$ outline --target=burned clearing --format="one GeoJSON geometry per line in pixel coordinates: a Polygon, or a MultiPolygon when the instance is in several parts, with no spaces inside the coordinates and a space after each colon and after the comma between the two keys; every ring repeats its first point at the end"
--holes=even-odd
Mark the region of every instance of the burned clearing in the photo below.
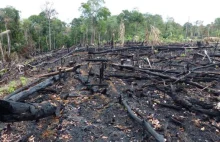
{"type": "MultiPolygon", "coordinates": [[[[152,142],[157,141],[161,142],[166,141],[197,142],[215,142],[219,141],[220,132],[220,86],[219,82],[220,72],[220,56],[217,46],[187,47],[181,44],[157,46],[142,46],[139,44],[134,44],[129,46],[112,48],[107,46],[103,48],[82,47],[57,50],[40,56],[37,56],[25,66],[25,77],[32,79],[26,86],[21,87],[13,93],[8,95],[2,95],[0,102],[0,119],[1,141],[93,141],[145,141],[152,142]]],[[[18,78],[15,71],[11,70],[2,75],[2,80],[6,75],[10,81],[13,78],[18,78]]]]}

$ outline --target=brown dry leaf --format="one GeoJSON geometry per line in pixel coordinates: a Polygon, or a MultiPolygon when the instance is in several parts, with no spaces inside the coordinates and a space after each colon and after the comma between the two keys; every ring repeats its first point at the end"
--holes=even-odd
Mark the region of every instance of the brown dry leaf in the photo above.
{"type": "Polygon", "coordinates": [[[64,134],[60,137],[62,137],[62,139],[70,139],[72,137],[68,134],[64,134]]]}
{"type": "Polygon", "coordinates": [[[182,132],[184,132],[184,128],[180,128],[178,129],[182,132]]]}
{"type": "Polygon", "coordinates": [[[65,104],[68,104],[69,102],[69,100],[63,100],[64,105],[65,104]]]}
{"type": "Polygon", "coordinates": [[[55,117],[52,119],[53,124],[59,124],[59,118],[55,117]]]}
{"type": "Polygon", "coordinates": [[[159,121],[158,119],[152,119],[151,123],[153,124],[156,129],[161,128],[161,124],[160,126],[159,121]]]}
{"type": "Polygon", "coordinates": [[[80,70],[80,71],[83,76],[88,75],[88,73],[86,71],[82,70],[80,70]]]}
{"type": "Polygon", "coordinates": [[[110,84],[109,85],[115,94],[116,92],[117,94],[117,90],[115,86],[112,81],[106,81],[110,84]]]}
{"type": "Polygon", "coordinates": [[[153,114],[149,115],[146,117],[149,119],[153,119],[153,114]]]}
{"type": "Polygon", "coordinates": [[[127,126],[117,125],[113,127],[120,129],[121,130],[127,129],[127,127],[125,127],[127,126]]]}
{"type": "Polygon", "coordinates": [[[43,139],[44,138],[48,138],[54,135],[55,133],[55,131],[53,130],[45,130],[42,134],[43,139]]]}
{"type": "Polygon", "coordinates": [[[195,126],[200,127],[200,123],[201,123],[200,119],[195,119],[197,120],[193,120],[195,126]]]}

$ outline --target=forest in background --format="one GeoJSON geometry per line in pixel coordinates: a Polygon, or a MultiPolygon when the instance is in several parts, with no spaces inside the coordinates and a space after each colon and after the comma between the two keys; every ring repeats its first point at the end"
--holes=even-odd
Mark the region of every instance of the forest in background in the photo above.
{"type": "Polygon", "coordinates": [[[1,36],[0,41],[3,51],[8,53],[16,51],[21,53],[37,51],[35,52],[46,51],[63,47],[69,47],[73,45],[96,45],[105,43],[111,40],[113,36],[115,41],[121,42],[121,40],[126,41],[141,41],[149,40],[154,37],[150,35],[152,28],[156,29],[160,39],[163,42],[180,42],[214,36],[217,37],[220,35],[220,18],[216,18],[212,23],[203,26],[203,21],[198,20],[194,22],[186,22],[183,26],[176,22],[174,18],[169,17],[165,20],[163,20],[162,16],[157,14],[141,13],[135,9],[130,11],[128,10],[124,10],[118,15],[112,15],[108,8],[104,6],[104,0],[88,0],[86,3],[82,3],[79,9],[82,15],[78,18],[74,18],[70,23],[66,23],[57,18],[58,13],[56,11],[53,7],[52,3],[46,2],[42,11],[42,12],[37,15],[32,15],[26,19],[20,19],[20,11],[11,6],[8,6],[4,8],[0,8],[0,28],[1,36]]]}

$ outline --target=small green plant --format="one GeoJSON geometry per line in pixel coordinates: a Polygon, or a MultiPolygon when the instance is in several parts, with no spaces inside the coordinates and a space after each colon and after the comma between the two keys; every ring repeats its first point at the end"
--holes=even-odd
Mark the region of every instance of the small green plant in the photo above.
{"type": "Polygon", "coordinates": [[[186,56],[186,55],[184,53],[179,56],[184,57],[186,56]]]}
{"type": "Polygon", "coordinates": [[[49,68],[48,67],[47,72],[50,72],[51,70],[51,68],[49,68]]]}
{"type": "Polygon", "coordinates": [[[7,88],[8,93],[11,93],[15,91],[16,83],[15,81],[11,81],[9,84],[8,90],[7,88]]]}
{"type": "Polygon", "coordinates": [[[25,86],[27,83],[27,79],[24,77],[20,77],[20,79],[22,86],[25,86]]]}
{"type": "Polygon", "coordinates": [[[0,88],[0,96],[4,94],[5,93],[4,88],[0,88]]]}
{"type": "Polygon", "coordinates": [[[3,69],[1,70],[0,71],[0,75],[2,75],[6,73],[7,71],[7,69],[3,69]]]}

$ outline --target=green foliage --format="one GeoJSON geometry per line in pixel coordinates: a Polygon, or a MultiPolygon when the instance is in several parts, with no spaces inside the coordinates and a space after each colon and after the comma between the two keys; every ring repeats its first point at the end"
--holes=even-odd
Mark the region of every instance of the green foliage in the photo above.
{"type": "MultiPolygon", "coordinates": [[[[143,13],[139,12],[137,9],[129,10],[124,10],[118,15],[112,15],[109,9],[104,6],[104,0],[89,0],[86,2],[82,3],[79,9],[81,12],[81,16],[72,20],[69,24],[64,22],[59,19],[54,17],[50,17],[51,34],[49,34],[49,29],[48,12],[43,11],[37,15],[33,15],[26,19],[20,20],[20,14],[18,10],[10,6],[4,8],[0,8],[0,31],[5,31],[7,29],[11,31],[10,35],[11,41],[11,51],[23,53],[23,50],[30,46],[29,52],[33,52],[32,48],[38,51],[49,51],[49,35],[51,35],[52,45],[52,49],[60,48],[63,46],[68,47],[79,44],[96,44],[106,42],[111,40],[114,35],[114,41],[119,41],[119,26],[121,21],[123,20],[125,27],[125,42],[134,40],[136,36],[140,42],[146,39],[146,31],[150,31],[152,26],[160,30],[160,40],[166,43],[172,43],[185,41],[189,41],[192,39],[201,39],[208,36],[220,36],[220,18],[216,18],[213,22],[205,26],[202,21],[197,20],[195,23],[186,22],[183,26],[175,22],[174,18],[169,17],[165,20],[163,20],[162,16],[157,14],[143,13]]],[[[7,47],[7,41],[6,37],[1,38],[4,51],[7,47]]],[[[56,12],[53,8],[51,12],[56,12]]]]}
{"type": "Polygon", "coordinates": [[[184,57],[187,55],[183,53],[179,56],[184,57]]]}
{"type": "Polygon", "coordinates": [[[7,69],[2,69],[1,71],[0,69],[0,74],[1,76],[7,72],[7,69]]]}
{"type": "Polygon", "coordinates": [[[23,87],[24,86],[27,84],[27,78],[23,77],[20,77],[20,81],[23,87]]]}
{"type": "Polygon", "coordinates": [[[10,93],[14,92],[16,87],[16,82],[15,81],[11,81],[9,84],[9,86],[7,92],[10,93]]]}

